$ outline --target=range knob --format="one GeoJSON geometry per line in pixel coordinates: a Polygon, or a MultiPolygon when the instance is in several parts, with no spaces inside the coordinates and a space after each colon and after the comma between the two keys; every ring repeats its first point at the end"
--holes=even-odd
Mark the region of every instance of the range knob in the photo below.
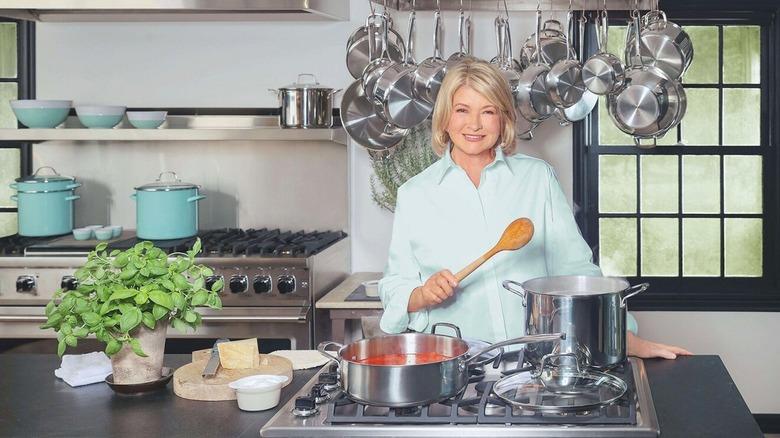
{"type": "MultiPolygon", "coordinates": [[[[218,281],[222,279],[223,279],[223,277],[219,275],[212,275],[205,278],[205,288],[210,291],[211,291],[214,284],[218,281]]],[[[221,292],[221,290],[216,292],[221,292]]]]}
{"type": "Polygon", "coordinates": [[[22,275],[17,277],[16,284],[16,289],[18,293],[28,293],[35,294],[36,286],[36,281],[34,276],[28,275],[22,275]]]}
{"type": "Polygon", "coordinates": [[[294,275],[282,275],[278,277],[277,288],[280,294],[288,294],[294,292],[296,288],[296,281],[294,275]]]}
{"type": "Polygon", "coordinates": [[[78,286],[78,281],[75,277],[68,275],[62,277],[61,284],[61,289],[65,290],[66,291],[75,290],[78,286]]]}
{"type": "Polygon", "coordinates": [[[248,287],[248,277],[245,275],[233,275],[229,281],[229,288],[232,293],[242,293],[246,291],[248,287]]]}
{"type": "Polygon", "coordinates": [[[308,417],[317,414],[319,410],[316,405],[315,399],[309,396],[301,396],[295,399],[294,408],[292,412],[296,417],[308,417]]]}
{"type": "Polygon", "coordinates": [[[321,383],[316,383],[318,384],[313,385],[310,392],[310,397],[314,399],[316,404],[321,404],[325,402],[330,399],[330,394],[325,388],[325,384],[321,383]]]}
{"type": "Polygon", "coordinates": [[[253,280],[253,286],[254,292],[258,294],[269,293],[272,289],[272,278],[268,275],[256,275],[253,280]]]}

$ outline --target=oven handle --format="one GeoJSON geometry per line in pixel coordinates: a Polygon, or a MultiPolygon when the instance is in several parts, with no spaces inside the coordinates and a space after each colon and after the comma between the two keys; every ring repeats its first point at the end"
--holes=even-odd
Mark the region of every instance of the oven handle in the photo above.
{"type": "Polygon", "coordinates": [[[47,322],[47,316],[41,316],[19,315],[0,315],[0,322],[47,322]]]}
{"type": "Polygon", "coordinates": [[[202,316],[202,321],[207,322],[222,322],[226,323],[235,322],[278,322],[283,321],[302,322],[306,322],[306,315],[290,316],[202,316]]]}

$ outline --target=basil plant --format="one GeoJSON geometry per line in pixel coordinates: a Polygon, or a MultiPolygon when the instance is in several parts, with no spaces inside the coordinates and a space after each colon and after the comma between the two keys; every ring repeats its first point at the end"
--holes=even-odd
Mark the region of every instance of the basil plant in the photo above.
{"type": "Polygon", "coordinates": [[[223,287],[223,280],[217,280],[209,291],[205,287],[205,278],[214,274],[208,266],[194,264],[194,259],[201,249],[201,243],[199,238],[188,252],[168,255],[148,241],[141,242],[126,251],[114,250],[108,253],[106,243],[100,243],[89,254],[85,265],[74,272],[79,286],[74,290],[58,290],[45,309],[47,320],[42,329],[52,328],[57,332],[58,346],[57,352],[61,357],[68,346],[75,347],[79,340],[92,334],[106,345],[105,352],[109,357],[120,351],[124,344],[128,344],[137,355],[146,357],[138,340],[133,337],[134,330],[142,325],[153,330],[158,323],[169,321],[173,327],[183,332],[188,328],[195,329],[201,322],[201,316],[195,307],[204,306],[219,310],[222,306],[218,293],[223,287]]]}

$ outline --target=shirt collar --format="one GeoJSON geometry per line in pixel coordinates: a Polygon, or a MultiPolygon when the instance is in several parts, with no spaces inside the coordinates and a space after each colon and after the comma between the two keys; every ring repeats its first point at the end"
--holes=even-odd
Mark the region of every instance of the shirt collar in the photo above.
{"type": "MultiPolygon", "coordinates": [[[[440,165],[440,171],[436,183],[441,184],[444,178],[450,169],[458,168],[458,166],[451,157],[451,145],[449,145],[445,148],[445,152],[439,161],[440,165]]],[[[504,153],[501,147],[496,147],[495,150],[496,151],[494,161],[487,166],[486,169],[490,169],[492,167],[502,167],[507,169],[510,174],[514,174],[510,165],[506,158],[504,153]]]]}

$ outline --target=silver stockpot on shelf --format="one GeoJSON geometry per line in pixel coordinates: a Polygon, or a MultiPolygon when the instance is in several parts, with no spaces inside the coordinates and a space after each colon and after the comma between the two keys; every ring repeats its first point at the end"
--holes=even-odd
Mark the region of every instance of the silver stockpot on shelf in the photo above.
{"type": "MultiPolygon", "coordinates": [[[[575,353],[580,364],[597,369],[609,369],[626,361],[626,339],[627,299],[649,288],[648,282],[631,287],[624,278],[585,276],[558,276],[536,278],[521,283],[509,280],[502,282],[505,289],[522,297],[526,321],[526,333],[530,335],[562,332],[567,336],[564,341],[529,344],[525,350],[525,359],[535,366],[539,366],[544,356],[553,353],[575,353]]],[[[559,364],[565,364],[571,358],[562,357],[559,364]]]]}
{"type": "Polygon", "coordinates": [[[278,89],[268,90],[277,93],[280,105],[280,117],[279,122],[281,128],[332,128],[333,120],[332,114],[333,110],[332,98],[334,94],[342,91],[320,85],[313,74],[299,74],[297,82],[278,89]],[[302,81],[308,77],[311,81],[302,81]]]}

